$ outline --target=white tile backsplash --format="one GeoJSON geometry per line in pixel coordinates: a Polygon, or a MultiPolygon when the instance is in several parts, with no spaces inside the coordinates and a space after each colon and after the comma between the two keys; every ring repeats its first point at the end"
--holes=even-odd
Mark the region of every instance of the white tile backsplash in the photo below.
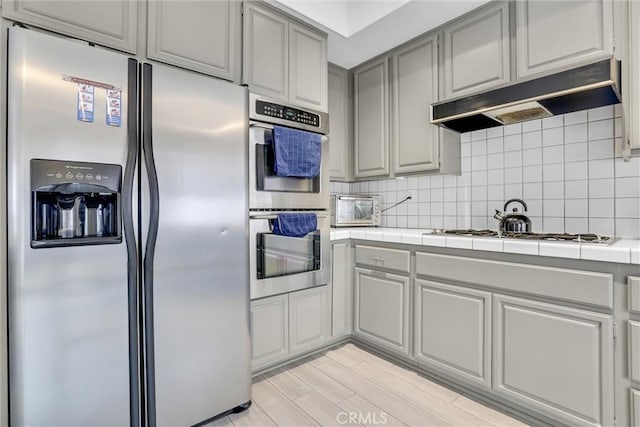
{"type": "MultiPolygon", "coordinates": [[[[614,157],[616,123],[614,107],[610,106],[511,125],[462,134],[462,176],[427,175],[353,183],[331,182],[331,192],[361,192],[382,195],[384,209],[407,197],[407,190],[417,190],[415,199],[383,213],[383,225],[388,227],[411,228],[497,228],[498,223],[493,217],[494,208],[502,210],[504,202],[512,198],[522,198],[528,203],[534,231],[581,233],[587,232],[640,239],[640,157],[633,157],[629,163],[614,157]]],[[[520,246],[516,244],[505,244],[505,250],[529,252],[538,247],[520,246]]]]}

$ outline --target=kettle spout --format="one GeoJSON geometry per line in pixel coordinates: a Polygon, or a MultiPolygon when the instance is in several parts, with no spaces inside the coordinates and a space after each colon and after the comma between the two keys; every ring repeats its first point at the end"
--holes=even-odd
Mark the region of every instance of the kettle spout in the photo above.
{"type": "Polygon", "coordinates": [[[500,211],[496,209],[495,211],[494,218],[499,221],[501,221],[504,217],[501,211],[500,211]]]}

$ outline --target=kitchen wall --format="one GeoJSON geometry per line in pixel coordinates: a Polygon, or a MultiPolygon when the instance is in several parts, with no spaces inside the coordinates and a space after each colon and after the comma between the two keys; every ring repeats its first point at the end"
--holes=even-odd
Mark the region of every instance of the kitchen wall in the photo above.
{"type": "Polygon", "coordinates": [[[498,221],[493,218],[494,209],[502,210],[505,199],[522,198],[527,202],[534,231],[542,232],[595,233],[614,236],[640,238],[640,157],[632,158],[631,162],[625,162],[619,157],[615,157],[620,147],[621,109],[619,105],[597,108],[523,123],[462,134],[462,176],[419,176],[352,183],[332,183],[331,192],[369,193],[382,195],[384,209],[404,199],[412,189],[416,197],[383,213],[383,226],[403,228],[483,228],[497,229],[498,221]]]}

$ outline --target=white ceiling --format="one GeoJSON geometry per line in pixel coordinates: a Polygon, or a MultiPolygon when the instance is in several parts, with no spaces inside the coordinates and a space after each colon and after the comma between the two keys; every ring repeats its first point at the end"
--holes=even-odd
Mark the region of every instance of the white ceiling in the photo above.
{"type": "Polygon", "coordinates": [[[346,68],[351,68],[383,52],[432,29],[489,1],[490,0],[266,0],[271,4],[323,30],[328,33],[328,61],[346,68]]]}

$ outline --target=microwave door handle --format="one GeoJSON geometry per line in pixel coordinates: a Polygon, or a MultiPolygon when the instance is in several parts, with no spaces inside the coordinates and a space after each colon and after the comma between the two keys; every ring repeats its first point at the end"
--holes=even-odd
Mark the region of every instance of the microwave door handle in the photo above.
{"type": "MultiPolygon", "coordinates": [[[[278,219],[277,215],[263,215],[257,214],[259,215],[250,215],[250,219],[267,220],[278,219]]],[[[328,214],[316,214],[317,218],[328,218],[328,214]]]]}

